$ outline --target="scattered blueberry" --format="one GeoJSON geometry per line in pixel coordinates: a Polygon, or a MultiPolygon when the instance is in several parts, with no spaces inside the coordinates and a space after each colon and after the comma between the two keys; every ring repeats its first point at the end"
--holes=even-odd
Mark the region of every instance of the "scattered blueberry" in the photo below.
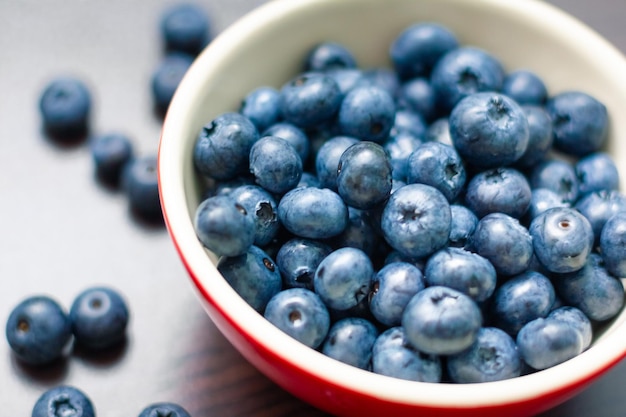
{"type": "Polygon", "coordinates": [[[165,56],[158,64],[152,74],[151,79],[151,89],[156,111],[161,115],[165,114],[173,97],[176,90],[193,61],[193,57],[189,55],[181,53],[172,53],[165,56]]]}
{"type": "Polygon", "coordinates": [[[89,131],[90,116],[92,105],[91,93],[87,85],[80,79],[70,76],[63,76],[51,80],[46,86],[39,99],[39,109],[43,122],[44,130],[55,139],[65,141],[83,137],[89,131]]]}
{"type": "Polygon", "coordinates": [[[204,9],[198,5],[193,3],[180,3],[172,6],[164,11],[161,17],[160,26],[161,35],[163,39],[166,51],[173,52],[173,51],[186,53],[192,55],[197,55],[208,43],[210,39],[210,24],[208,16],[204,9]]]}
{"type": "Polygon", "coordinates": [[[158,403],[154,403],[147,406],[141,411],[138,417],[165,417],[163,416],[172,417],[192,417],[180,404],[169,402],[160,402],[158,403]]]}
{"type": "Polygon", "coordinates": [[[74,417],[95,417],[96,413],[91,400],[84,392],[72,386],[66,385],[61,385],[49,389],[42,394],[35,403],[32,412],[32,417],[57,417],[61,416],[74,417]]]}
{"type": "Polygon", "coordinates": [[[157,159],[156,155],[148,155],[133,159],[126,167],[122,174],[122,179],[123,189],[128,199],[130,208],[132,212],[147,220],[162,220],[162,215],[158,185],[157,159]]]}
{"type": "Polygon", "coordinates": [[[113,132],[96,136],[91,141],[90,148],[95,167],[96,177],[103,182],[114,187],[118,186],[123,171],[125,167],[134,157],[134,152],[131,140],[127,135],[113,132]]]}

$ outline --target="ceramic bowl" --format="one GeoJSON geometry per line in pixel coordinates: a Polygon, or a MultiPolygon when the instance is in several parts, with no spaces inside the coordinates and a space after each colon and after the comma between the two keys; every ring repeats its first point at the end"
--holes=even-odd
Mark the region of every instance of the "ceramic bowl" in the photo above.
{"type": "MultiPolygon", "coordinates": [[[[586,91],[605,103],[611,115],[616,116],[626,107],[626,61],[618,50],[578,20],[548,4],[537,0],[275,0],[267,3],[242,18],[217,37],[197,59],[184,78],[170,106],[163,127],[159,153],[159,175],[161,199],[168,230],[204,307],[219,329],[247,360],[280,386],[306,402],[336,415],[345,416],[525,416],[537,414],[573,397],[626,356],[626,310],[596,333],[592,347],[577,357],[547,370],[504,381],[477,384],[419,383],[386,377],[345,365],[299,343],[277,329],[243,301],[218,272],[214,255],[205,250],[196,237],[193,225],[193,214],[201,199],[202,181],[194,171],[192,160],[193,145],[200,128],[214,117],[226,111],[236,110],[246,93],[261,85],[280,86],[298,72],[306,51],[320,41],[331,40],[341,42],[353,51],[361,67],[389,66],[388,48],[392,40],[408,25],[421,21],[439,22],[450,28],[462,43],[482,47],[499,58],[507,70],[526,68],[534,71],[543,78],[551,94],[570,88],[586,91]]],[[[626,137],[626,118],[612,116],[608,149],[622,167],[626,165],[626,142],[616,139],[626,137]]]]}

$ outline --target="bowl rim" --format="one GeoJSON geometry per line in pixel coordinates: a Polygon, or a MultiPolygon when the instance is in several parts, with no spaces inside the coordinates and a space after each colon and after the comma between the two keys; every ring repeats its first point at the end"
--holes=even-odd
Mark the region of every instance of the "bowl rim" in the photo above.
{"type": "MultiPolygon", "coordinates": [[[[587,351],[564,363],[539,372],[507,380],[476,384],[426,383],[402,380],[375,374],[341,363],[301,344],[272,325],[240,298],[224,279],[214,279],[219,273],[205,250],[197,240],[185,193],[190,190],[184,179],[184,164],[192,161],[179,143],[181,132],[188,121],[188,113],[197,102],[197,86],[216,69],[215,61],[266,25],[274,24],[294,13],[304,13],[307,8],[325,6],[337,0],[273,0],[258,7],[241,18],[218,35],[194,62],[178,88],[164,121],[158,153],[159,188],[165,221],[172,240],[203,301],[219,311],[237,330],[291,364],[301,372],[348,390],[402,404],[446,408],[472,408],[524,402],[587,384],[612,367],[626,356],[626,339],[621,334],[625,331],[626,323],[622,322],[615,326],[587,351]],[[294,357],[301,358],[298,362],[290,361],[294,357]]],[[[626,73],[626,61],[620,51],[588,26],[556,7],[540,0],[527,0],[516,2],[493,0],[473,0],[479,7],[496,7],[534,20],[537,25],[552,25],[564,33],[577,33],[585,45],[606,58],[605,67],[615,76],[626,73]]],[[[464,0],[446,0],[451,4],[464,0]]],[[[356,4],[360,0],[345,0],[356,4]]]]}

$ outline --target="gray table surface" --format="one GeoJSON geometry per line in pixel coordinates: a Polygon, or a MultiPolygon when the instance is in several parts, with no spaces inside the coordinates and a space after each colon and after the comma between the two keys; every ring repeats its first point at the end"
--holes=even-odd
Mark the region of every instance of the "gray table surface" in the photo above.
{"type": "MultiPolygon", "coordinates": [[[[0,0],[0,323],[4,323],[11,309],[24,297],[37,293],[48,293],[67,308],[80,290],[99,283],[116,287],[127,297],[132,313],[126,346],[101,357],[72,350],[66,359],[46,369],[31,369],[16,362],[4,341],[0,342],[0,416],[28,416],[36,399],[46,389],[59,384],[71,384],[81,388],[91,397],[99,416],[121,417],[137,415],[144,406],[155,401],[173,401],[182,404],[195,416],[319,416],[326,415],[286,393],[248,364],[215,328],[198,303],[184,269],[164,228],[140,222],[129,213],[125,196],[99,185],[93,175],[93,166],[87,146],[59,147],[42,136],[37,101],[44,84],[53,76],[69,73],[87,80],[94,95],[93,132],[122,131],[131,136],[139,155],[156,154],[161,123],[151,110],[149,78],[162,53],[158,29],[159,15],[172,0],[0,0]]],[[[568,416],[623,417],[626,413],[626,363],[621,364],[577,397],[542,415],[546,417],[568,416]]],[[[551,2],[576,15],[626,52],[625,0],[555,0],[551,2]]],[[[216,34],[240,16],[263,1],[259,0],[205,0],[203,4],[212,19],[216,34]]]]}

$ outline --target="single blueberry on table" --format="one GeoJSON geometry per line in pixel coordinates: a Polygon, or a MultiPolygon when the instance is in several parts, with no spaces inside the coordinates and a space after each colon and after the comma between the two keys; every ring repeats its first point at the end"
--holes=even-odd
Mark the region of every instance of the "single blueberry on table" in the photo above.
{"type": "Polygon", "coordinates": [[[324,188],[328,188],[335,191],[337,190],[337,170],[342,153],[351,146],[359,142],[359,140],[355,138],[347,136],[334,136],[325,141],[316,154],[315,161],[316,172],[320,182],[320,186],[324,188]]]}
{"type": "Polygon", "coordinates": [[[563,200],[561,196],[554,191],[546,188],[534,188],[531,192],[531,197],[528,210],[526,214],[526,218],[531,221],[546,210],[557,207],[570,207],[570,204],[563,200]]]}
{"type": "Polygon", "coordinates": [[[256,233],[256,222],[254,213],[249,212],[244,206],[238,203],[229,196],[220,195],[204,199],[197,208],[194,217],[194,226],[197,237],[206,248],[219,256],[235,256],[244,254],[254,242],[256,233]]]}
{"type": "Polygon", "coordinates": [[[170,402],[158,402],[149,405],[144,408],[140,413],[138,417],[191,417],[188,411],[180,405],[176,403],[170,402]]]}
{"type": "Polygon", "coordinates": [[[337,186],[338,192],[348,206],[360,209],[371,209],[383,202],[389,197],[392,186],[392,168],[387,155],[382,146],[376,143],[368,141],[362,141],[348,147],[341,156],[338,165],[337,186]]]}
{"type": "Polygon", "coordinates": [[[476,342],[467,350],[447,358],[447,369],[452,381],[459,383],[477,383],[504,380],[520,376],[522,371],[522,361],[515,342],[512,337],[500,329],[493,327],[484,327],[479,330],[476,342]]]}
{"type": "Polygon", "coordinates": [[[580,159],[575,166],[575,171],[579,180],[578,184],[579,192],[581,196],[593,191],[610,190],[619,190],[619,172],[613,159],[609,154],[602,152],[595,152],[580,159]]]}
{"type": "Polygon", "coordinates": [[[267,129],[262,132],[261,136],[273,136],[281,138],[285,140],[295,148],[303,163],[306,162],[310,152],[310,143],[307,135],[305,131],[293,124],[286,122],[278,122],[268,127],[267,129]]]}
{"type": "Polygon", "coordinates": [[[239,108],[239,112],[250,120],[255,126],[260,133],[272,125],[279,122],[281,118],[280,105],[280,92],[275,88],[267,86],[262,86],[256,88],[247,94],[242,101],[239,108]]]}
{"type": "Polygon", "coordinates": [[[574,208],[584,215],[591,224],[596,243],[599,243],[602,230],[605,224],[610,218],[618,213],[626,212],[626,197],[619,190],[602,190],[588,193],[577,201],[574,208]]]}
{"type": "Polygon", "coordinates": [[[530,172],[529,177],[530,184],[533,189],[544,188],[551,190],[558,194],[564,201],[571,204],[575,202],[579,195],[579,184],[578,177],[576,173],[574,165],[567,161],[554,159],[548,159],[534,166],[530,172]]]}
{"type": "Polygon", "coordinates": [[[475,342],[478,332],[482,325],[482,315],[478,306],[469,296],[450,288],[442,286],[432,286],[419,291],[408,303],[403,314],[401,323],[404,329],[409,343],[418,350],[427,354],[448,355],[459,353],[468,348],[475,342]]]}
{"type": "Polygon", "coordinates": [[[330,326],[330,316],[324,303],[316,293],[304,288],[290,288],[279,292],[269,300],[264,313],[266,319],[288,335],[309,347],[315,349],[320,346],[327,336],[330,326]]]}
{"type": "Polygon", "coordinates": [[[158,63],[151,76],[151,91],[156,111],[163,116],[166,112],[177,89],[184,76],[193,62],[193,56],[183,53],[175,52],[167,55],[158,63]]]}
{"type": "Polygon", "coordinates": [[[555,148],[574,156],[583,156],[601,149],[607,140],[609,123],[607,110],[605,105],[589,94],[579,91],[564,91],[553,96],[546,102],[546,108],[553,122],[554,142],[555,148]]]}
{"type": "Polygon", "coordinates": [[[123,171],[125,167],[134,157],[134,149],[130,138],[126,134],[114,132],[95,136],[91,141],[90,146],[91,155],[94,163],[96,178],[104,183],[114,187],[118,186],[123,171]]]}
{"type": "Polygon", "coordinates": [[[456,204],[450,204],[451,214],[451,225],[448,245],[452,247],[458,247],[465,248],[478,223],[478,219],[475,214],[464,205],[456,204]]]}
{"type": "Polygon", "coordinates": [[[295,235],[303,238],[320,239],[330,238],[343,232],[348,224],[349,212],[344,202],[338,194],[326,188],[296,188],[286,193],[280,200],[278,207],[278,218],[283,227],[295,235]]]}
{"type": "Polygon", "coordinates": [[[276,259],[276,263],[282,276],[283,282],[285,288],[305,288],[313,291],[313,281],[316,270],[322,260],[332,252],[331,247],[317,240],[297,238],[293,238],[284,243],[277,252],[276,259]]]}
{"type": "Polygon", "coordinates": [[[411,154],[422,144],[422,140],[417,136],[406,130],[401,130],[396,132],[392,132],[386,141],[384,142],[383,147],[388,156],[392,169],[392,179],[396,180],[405,181],[407,176],[407,162],[411,154]]]}
{"type": "Polygon", "coordinates": [[[503,82],[501,92],[515,100],[519,105],[532,105],[541,106],[546,102],[548,95],[547,89],[543,81],[535,72],[525,69],[519,69],[506,75],[503,82]]]}
{"type": "Polygon", "coordinates": [[[192,3],[181,3],[170,7],[163,12],[160,23],[160,29],[166,51],[176,51],[196,55],[207,45],[210,40],[210,22],[207,14],[204,9],[197,5],[192,3]]]}
{"type": "Polygon", "coordinates": [[[224,256],[219,259],[217,266],[218,270],[238,294],[254,309],[258,312],[262,313],[270,299],[282,289],[282,281],[279,269],[274,262],[265,251],[255,246],[251,246],[246,253],[238,256],[229,257],[224,256]]]}
{"type": "Polygon", "coordinates": [[[126,166],[122,173],[122,187],[128,200],[131,211],[146,220],[153,221],[162,221],[162,214],[158,184],[158,180],[157,159],[156,155],[146,155],[132,160],[126,166]]]}
{"type": "Polygon", "coordinates": [[[325,74],[317,72],[306,72],[298,75],[283,85],[280,91],[280,106],[281,112],[286,121],[304,128],[313,127],[331,120],[337,112],[342,101],[342,94],[336,81],[331,77],[325,74]]]}
{"type": "Polygon", "coordinates": [[[249,161],[250,172],[254,175],[257,184],[272,193],[279,194],[283,194],[296,187],[300,180],[303,170],[303,163],[295,148],[290,143],[283,139],[275,136],[266,136],[261,138],[253,144],[250,150],[249,161]]]}
{"type": "Polygon", "coordinates": [[[449,117],[450,135],[455,148],[467,164],[480,168],[494,168],[509,165],[521,158],[527,148],[529,140],[529,128],[526,116],[521,107],[511,99],[504,95],[493,92],[481,92],[465,96],[455,105],[449,117]]]}
{"type": "Polygon", "coordinates": [[[434,120],[438,113],[436,102],[436,97],[430,81],[426,78],[422,77],[417,77],[406,81],[401,84],[398,91],[397,100],[399,108],[407,108],[421,115],[427,123],[434,120]]]}
{"type": "Polygon", "coordinates": [[[193,157],[195,167],[201,175],[221,181],[231,180],[248,172],[250,149],[260,136],[253,123],[246,117],[236,112],[229,112],[217,116],[201,128],[194,146],[193,157]]]}
{"type": "Polygon", "coordinates": [[[61,416],[74,417],[96,417],[95,409],[91,400],[83,391],[73,386],[67,385],[59,385],[47,390],[38,398],[33,407],[31,417],[57,417],[61,416]]]}
{"type": "Polygon", "coordinates": [[[514,164],[517,168],[524,170],[530,169],[542,161],[547,155],[552,146],[553,142],[552,120],[544,107],[529,105],[520,106],[525,113],[529,128],[529,138],[527,147],[524,153],[514,164]]]}
{"type": "Polygon", "coordinates": [[[436,355],[425,354],[417,350],[410,345],[401,326],[397,326],[388,329],[381,333],[376,340],[372,349],[372,372],[379,374],[407,380],[436,383],[441,382],[442,376],[442,367],[440,358],[436,355]]]}
{"type": "Polygon", "coordinates": [[[235,201],[235,206],[240,205],[254,219],[255,227],[254,244],[260,247],[264,246],[271,242],[277,234],[280,227],[280,223],[278,219],[278,208],[274,197],[262,187],[254,185],[243,185],[232,190],[229,197],[235,201]]]}
{"type": "Polygon", "coordinates": [[[117,345],[125,339],[127,326],[129,319],[129,311],[125,300],[117,290],[109,287],[98,286],[89,288],[81,292],[72,303],[69,313],[73,334],[77,343],[87,349],[98,350],[105,349],[117,345]]]}
{"type": "Polygon", "coordinates": [[[356,59],[350,50],[340,43],[327,41],[318,44],[312,48],[305,58],[304,69],[306,71],[326,71],[334,69],[351,69],[357,67],[356,59]]]}
{"type": "Polygon", "coordinates": [[[87,85],[81,80],[75,77],[63,76],[51,80],[44,89],[39,100],[39,110],[42,118],[44,131],[55,139],[64,140],[73,140],[83,136],[88,132],[92,105],[91,93],[87,85]]]}
{"type": "Polygon", "coordinates": [[[562,306],[552,310],[547,317],[549,319],[559,320],[564,321],[580,331],[583,342],[583,350],[585,350],[591,345],[593,334],[593,328],[590,320],[580,309],[570,306],[562,306]]]}
{"type": "Polygon", "coordinates": [[[372,264],[367,254],[356,248],[345,247],[334,251],[321,261],[315,273],[313,286],[315,291],[330,309],[341,310],[346,310],[355,306],[369,294],[371,288],[374,272],[372,264]]]}
{"type": "Polygon", "coordinates": [[[70,320],[67,314],[57,301],[45,295],[36,295],[25,298],[13,308],[7,320],[5,332],[8,344],[18,359],[27,364],[34,365],[45,365],[61,357],[64,349],[72,337],[70,320]]]}
{"type": "Polygon", "coordinates": [[[500,212],[515,218],[519,219],[527,212],[531,198],[531,188],[525,176],[520,172],[513,168],[501,167],[479,172],[469,181],[465,195],[465,200],[467,207],[475,213],[479,219],[490,213],[500,212]]]}
{"type": "Polygon", "coordinates": [[[443,194],[435,188],[424,184],[408,184],[395,191],[390,197],[382,212],[381,225],[383,236],[390,246],[403,255],[412,258],[420,258],[430,255],[447,244],[450,232],[451,222],[451,213],[449,203],[443,194]]]}
{"type": "Polygon", "coordinates": [[[626,212],[622,212],[610,217],[603,226],[600,236],[600,252],[606,268],[609,273],[619,278],[626,277],[626,212]]]}
{"type": "Polygon", "coordinates": [[[564,273],[576,271],[584,266],[593,249],[594,241],[594,235],[589,221],[575,209],[564,207],[555,207],[547,210],[537,216],[531,223],[529,230],[533,240],[534,253],[543,266],[549,271],[557,273],[564,273]]]}
{"type": "Polygon", "coordinates": [[[417,267],[410,263],[404,262],[393,262],[387,264],[374,275],[372,285],[372,289],[368,298],[370,310],[375,318],[381,323],[387,326],[399,326],[401,322],[402,314],[407,304],[414,295],[425,287],[424,278],[422,273],[417,267]]]}
{"type": "Polygon", "coordinates": [[[395,119],[396,107],[395,102],[391,94],[379,87],[373,86],[366,87],[362,86],[356,86],[347,93],[340,106],[337,118],[337,122],[341,130],[342,134],[355,137],[365,141],[384,142],[387,138],[394,124],[395,119]]]}
{"type": "Polygon", "coordinates": [[[535,369],[540,370],[546,369],[566,361],[580,354],[583,350],[583,339],[581,333],[576,329],[563,320],[537,318],[524,326],[519,332],[516,338],[516,341],[520,355],[526,364],[535,369]]]}
{"type": "Polygon", "coordinates": [[[368,371],[371,367],[372,348],[379,334],[377,328],[369,321],[362,318],[352,317],[340,320],[334,323],[330,329],[327,338],[322,347],[322,353],[332,358],[342,362],[368,371]]]}

